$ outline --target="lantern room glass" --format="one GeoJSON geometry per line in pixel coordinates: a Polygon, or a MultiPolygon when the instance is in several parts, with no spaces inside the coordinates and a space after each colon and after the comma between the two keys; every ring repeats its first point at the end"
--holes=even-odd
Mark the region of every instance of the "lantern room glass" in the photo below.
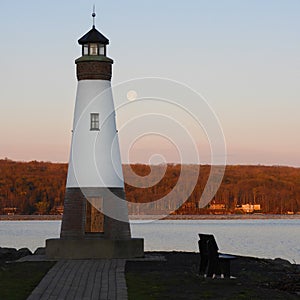
{"type": "Polygon", "coordinates": [[[90,56],[106,55],[106,45],[102,44],[94,43],[87,43],[82,46],[82,55],[85,56],[92,55],[90,56]]]}
{"type": "Polygon", "coordinates": [[[84,44],[83,47],[83,55],[89,55],[89,45],[88,44],[84,44]]]}
{"type": "Polygon", "coordinates": [[[106,55],[105,50],[105,46],[106,45],[100,44],[99,53],[99,55],[106,55]]]}
{"type": "Polygon", "coordinates": [[[90,55],[94,55],[92,56],[97,55],[98,55],[98,44],[94,43],[91,43],[90,46],[90,55]]]}

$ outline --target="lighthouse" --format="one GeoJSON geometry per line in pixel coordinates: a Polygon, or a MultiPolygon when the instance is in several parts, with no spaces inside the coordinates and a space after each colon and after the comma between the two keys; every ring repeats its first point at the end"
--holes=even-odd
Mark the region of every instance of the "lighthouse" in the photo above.
{"type": "Polygon", "coordinates": [[[113,60],[107,56],[107,48],[110,41],[100,32],[95,28],[95,12],[93,12],[93,27],[77,41],[81,47],[81,56],[75,62],[78,83],[75,106],[72,133],[72,139],[64,205],[64,211],[59,239],[50,239],[46,241],[46,255],[51,258],[88,259],[93,258],[121,258],[140,257],[144,255],[143,244],[143,239],[133,239],[131,235],[127,205],[125,198],[124,183],[115,116],[115,111],[111,84],[113,60]]]}

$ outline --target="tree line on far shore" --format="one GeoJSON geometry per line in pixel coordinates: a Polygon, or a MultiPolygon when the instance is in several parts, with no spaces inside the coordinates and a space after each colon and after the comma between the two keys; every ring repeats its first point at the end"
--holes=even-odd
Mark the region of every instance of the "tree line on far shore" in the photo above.
{"type": "MultiPolygon", "coordinates": [[[[212,214],[245,213],[245,205],[260,207],[255,212],[270,214],[289,214],[300,213],[300,168],[277,166],[246,166],[242,165],[226,166],[225,174],[221,184],[216,194],[210,203],[204,207],[198,204],[208,179],[211,168],[209,165],[185,165],[185,171],[183,176],[182,166],[177,164],[155,165],[133,164],[135,165],[123,165],[125,184],[126,198],[129,203],[129,214],[163,214],[173,212],[173,214],[212,214]],[[140,211],[136,203],[147,203],[147,211],[140,211]],[[187,198],[185,191],[191,189],[191,193],[187,198]],[[196,177],[196,184],[192,183],[190,179],[196,177]],[[166,201],[159,201],[162,197],[166,201]]],[[[17,162],[4,158],[0,163],[0,214],[58,214],[62,213],[67,172],[67,164],[34,161],[30,162],[17,162]]]]}

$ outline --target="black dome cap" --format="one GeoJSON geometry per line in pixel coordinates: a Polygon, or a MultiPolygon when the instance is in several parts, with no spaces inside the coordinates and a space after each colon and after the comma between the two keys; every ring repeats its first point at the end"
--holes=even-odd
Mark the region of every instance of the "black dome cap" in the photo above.
{"type": "Polygon", "coordinates": [[[93,27],[91,30],[78,40],[78,43],[81,45],[89,43],[98,43],[107,45],[109,44],[109,40],[93,26],[93,27]]]}

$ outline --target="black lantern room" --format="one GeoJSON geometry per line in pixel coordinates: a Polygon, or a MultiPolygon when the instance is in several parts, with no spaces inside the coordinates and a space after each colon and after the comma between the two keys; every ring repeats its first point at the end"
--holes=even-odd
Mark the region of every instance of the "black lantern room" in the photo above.
{"type": "Polygon", "coordinates": [[[109,43],[109,40],[102,34],[93,26],[91,30],[78,40],[78,44],[82,45],[82,56],[98,56],[103,55],[101,56],[106,56],[106,47],[109,43]]]}

